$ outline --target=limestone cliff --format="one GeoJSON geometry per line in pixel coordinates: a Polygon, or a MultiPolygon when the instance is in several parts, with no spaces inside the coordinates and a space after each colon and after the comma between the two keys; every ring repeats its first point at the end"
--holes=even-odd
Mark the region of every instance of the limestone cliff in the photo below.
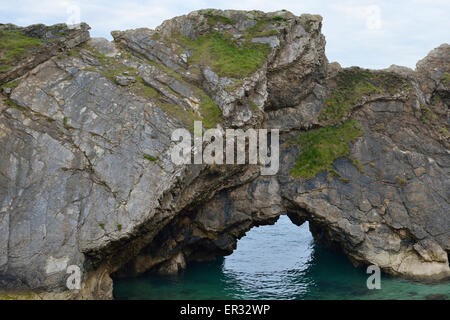
{"type": "Polygon", "coordinates": [[[417,278],[441,279],[449,276],[450,231],[448,106],[449,102],[450,47],[445,43],[418,62],[416,70],[395,66],[385,70],[342,68],[336,63],[329,64],[325,56],[325,40],[321,32],[322,17],[311,15],[296,16],[286,11],[277,12],[201,10],[163,22],[156,30],[142,29],[112,32],[114,42],[97,38],[89,39],[87,24],[71,30],[61,25],[46,27],[41,25],[22,28],[11,25],[0,25],[0,83],[3,92],[0,103],[0,289],[8,291],[33,291],[45,298],[112,298],[112,276],[128,276],[148,272],[174,273],[189,263],[231,253],[240,237],[253,226],[274,223],[281,214],[287,214],[296,225],[308,221],[316,242],[342,250],[356,265],[377,264],[387,273],[417,278]],[[281,133],[280,170],[276,176],[261,176],[257,165],[174,165],[170,160],[171,134],[178,127],[192,128],[193,120],[202,120],[205,128],[279,128],[281,133]],[[66,291],[68,265],[80,266],[82,273],[82,290],[66,291]],[[20,42],[7,42],[18,37],[20,42]]]}

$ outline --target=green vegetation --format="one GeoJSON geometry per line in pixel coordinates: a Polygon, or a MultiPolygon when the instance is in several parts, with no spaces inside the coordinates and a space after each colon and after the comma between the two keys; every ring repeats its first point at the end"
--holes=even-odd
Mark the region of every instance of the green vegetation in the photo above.
{"type": "Polygon", "coordinates": [[[81,57],[80,50],[84,49],[90,52],[102,66],[96,67],[89,67],[85,69],[87,71],[98,72],[111,81],[115,83],[115,76],[123,75],[126,71],[129,76],[137,76],[137,70],[131,67],[126,66],[121,62],[111,57],[106,56],[100,53],[93,48],[88,46],[87,44],[83,44],[67,52],[67,56],[81,57]]]}
{"type": "Polygon", "coordinates": [[[450,74],[448,73],[444,73],[441,78],[441,82],[445,85],[449,85],[450,83],[450,74]]]}
{"type": "Polygon", "coordinates": [[[147,99],[157,99],[159,94],[158,93],[155,89],[145,84],[144,81],[140,75],[136,75],[136,82],[131,85],[131,88],[132,92],[138,95],[147,99]]]}
{"type": "Polygon", "coordinates": [[[250,108],[255,111],[259,110],[258,106],[257,105],[254,101],[250,101],[250,108]]]}
{"type": "Polygon", "coordinates": [[[428,107],[424,104],[421,104],[421,108],[422,114],[421,118],[420,118],[423,123],[428,124],[435,122],[438,120],[438,116],[428,107]]]}
{"type": "Polygon", "coordinates": [[[186,125],[189,130],[193,131],[194,120],[195,121],[199,121],[203,119],[191,109],[187,110],[181,106],[168,103],[162,103],[162,102],[157,106],[160,108],[165,112],[171,116],[179,120],[186,125]]]}
{"type": "MultiPolygon", "coordinates": [[[[102,55],[94,49],[87,46],[81,46],[90,51],[97,59],[101,63],[101,67],[91,67],[86,70],[100,73],[111,81],[115,81],[114,78],[119,75],[123,75],[125,72],[130,76],[135,76],[136,81],[129,85],[131,92],[144,98],[154,100],[161,109],[170,115],[181,121],[190,128],[193,127],[194,120],[202,120],[205,127],[210,128],[216,127],[217,123],[221,120],[221,110],[204,91],[199,88],[192,88],[200,101],[199,110],[200,115],[191,110],[186,110],[184,107],[171,104],[154,88],[146,84],[141,76],[137,74],[137,70],[126,66],[118,60],[102,55]]],[[[143,58],[148,63],[153,65],[163,71],[171,77],[183,82],[187,86],[192,87],[190,84],[185,82],[181,75],[174,70],[156,62],[143,58]]],[[[183,98],[168,86],[165,88],[181,99],[183,98]]],[[[71,51],[70,55],[79,56],[79,49],[71,51]]]]}
{"type": "MultiPolygon", "coordinates": [[[[119,61],[111,57],[108,57],[98,52],[94,49],[87,46],[80,46],[90,51],[96,58],[101,64],[101,68],[95,68],[91,67],[86,69],[87,71],[98,72],[111,81],[115,83],[115,77],[117,76],[124,75],[125,72],[130,76],[135,76],[136,80],[135,82],[130,84],[130,88],[133,93],[147,99],[156,99],[159,95],[157,91],[153,88],[145,84],[141,76],[137,74],[137,70],[131,67],[128,67],[119,61]]],[[[79,56],[79,48],[70,51],[68,55],[75,56],[79,56]]],[[[128,54],[127,58],[131,58],[131,55],[128,54]]],[[[146,61],[156,64],[148,60],[146,61]]]]}
{"type": "Polygon", "coordinates": [[[234,83],[224,87],[225,90],[228,91],[232,91],[243,85],[244,81],[245,80],[239,79],[233,79],[233,81],[234,83]]]}
{"type": "MultiPolygon", "coordinates": [[[[154,99],[158,102],[158,106],[162,108],[167,113],[180,120],[188,126],[193,128],[193,121],[198,120],[202,120],[205,128],[214,128],[221,119],[222,114],[220,109],[204,91],[197,87],[193,88],[196,96],[200,98],[199,115],[192,110],[187,110],[183,107],[164,102],[162,98],[156,90],[144,84],[143,79],[139,76],[137,76],[137,84],[141,83],[144,87],[143,92],[146,96],[154,99]]],[[[182,82],[189,87],[193,87],[183,79],[183,77],[174,70],[167,67],[156,62],[146,59],[147,62],[157,67],[172,77],[182,82]]],[[[178,93],[174,91],[168,86],[165,88],[175,95],[182,99],[178,93]]]]}
{"type": "Polygon", "coordinates": [[[0,293],[0,300],[32,300],[36,299],[37,295],[31,292],[15,292],[17,291],[11,292],[3,291],[1,292],[0,293]]]}
{"type": "Polygon", "coordinates": [[[10,70],[16,62],[25,57],[31,50],[36,49],[42,46],[42,42],[38,39],[29,37],[25,35],[22,31],[16,30],[0,30],[0,72],[6,72],[10,70]]]}
{"type": "Polygon", "coordinates": [[[247,76],[253,72],[263,64],[270,50],[270,45],[265,43],[254,43],[247,41],[240,45],[228,34],[223,34],[216,32],[215,33],[203,35],[194,40],[184,37],[179,36],[180,42],[185,46],[194,51],[193,56],[190,58],[190,62],[200,65],[208,65],[218,74],[222,76],[241,78],[247,76]]]}
{"type": "Polygon", "coordinates": [[[157,160],[157,158],[148,154],[144,154],[143,157],[143,158],[152,162],[158,161],[157,160]]]}
{"type": "Polygon", "coordinates": [[[193,130],[194,121],[202,121],[203,126],[208,129],[211,128],[215,128],[222,118],[222,114],[220,109],[212,100],[209,96],[203,93],[201,96],[201,101],[198,110],[200,114],[196,113],[193,109],[188,109],[182,106],[176,105],[162,101],[161,99],[157,99],[158,103],[158,107],[171,116],[179,120],[185,124],[189,130],[193,130]]]}
{"type": "Polygon", "coordinates": [[[105,226],[105,224],[104,223],[99,223],[99,228],[100,226],[103,230],[105,226]]]}
{"type": "Polygon", "coordinates": [[[11,81],[2,85],[0,88],[10,88],[12,92],[12,90],[13,90],[19,85],[20,81],[21,80],[17,79],[12,81],[11,81]]]}
{"type": "Polygon", "coordinates": [[[122,75],[127,72],[131,75],[137,75],[137,70],[131,67],[126,66],[112,57],[108,57],[100,53],[94,49],[90,47],[85,48],[90,51],[101,64],[103,68],[99,70],[101,74],[110,80],[115,82],[114,78],[117,76],[122,75]]]}
{"type": "Polygon", "coordinates": [[[259,37],[267,37],[271,36],[278,35],[279,32],[276,30],[266,30],[268,31],[263,31],[256,33],[252,35],[254,37],[252,38],[259,37]]]}
{"type": "Polygon", "coordinates": [[[287,19],[281,16],[274,16],[270,19],[273,21],[287,21],[287,19]]]}
{"type": "Polygon", "coordinates": [[[117,230],[120,232],[122,229],[122,225],[120,224],[117,225],[117,230]]]}
{"type": "Polygon", "coordinates": [[[407,185],[407,181],[404,179],[397,176],[395,178],[396,183],[400,186],[405,186],[407,185]]]}
{"type": "Polygon", "coordinates": [[[155,32],[151,37],[153,40],[160,40],[161,38],[161,37],[160,33],[155,32]]]}
{"type": "Polygon", "coordinates": [[[302,24],[303,27],[307,33],[311,32],[312,24],[313,22],[308,20],[306,22],[305,20],[302,24]]]}
{"type": "Polygon", "coordinates": [[[201,102],[199,108],[199,113],[200,111],[202,117],[203,125],[206,128],[212,128],[216,127],[218,122],[220,122],[222,114],[221,110],[220,109],[212,100],[209,96],[203,93],[201,98],[201,102]]]}
{"type": "Polygon", "coordinates": [[[236,20],[220,15],[213,14],[211,11],[204,14],[203,14],[207,19],[207,23],[212,26],[213,25],[220,23],[227,25],[225,24],[233,24],[237,22],[236,20]]]}
{"type": "Polygon", "coordinates": [[[277,26],[278,25],[283,21],[287,21],[287,19],[280,16],[275,16],[270,18],[266,17],[260,18],[256,20],[256,24],[252,27],[248,28],[245,35],[246,39],[249,40],[255,37],[260,37],[276,35],[279,33],[277,30],[264,30],[270,23],[273,27],[274,22],[277,26]]]}
{"type": "Polygon", "coordinates": [[[17,104],[10,99],[8,97],[6,100],[6,104],[10,107],[11,107],[23,112],[27,110],[27,109],[17,104]]]}
{"type": "Polygon", "coordinates": [[[378,123],[380,124],[376,124],[373,128],[374,131],[384,131],[386,128],[384,124],[382,123],[378,123]]]}
{"type": "Polygon", "coordinates": [[[392,95],[402,90],[407,90],[407,80],[393,73],[381,72],[372,72],[368,70],[364,70],[357,68],[343,70],[333,79],[336,85],[330,96],[326,101],[319,115],[319,120],[326,124],[337,124],[342,122],[349,114],[356,105],[361,102],[364,96],[370,96],[376,94],[383,94],[392,95]]]}
{"type": "Polygon", "coordinates": [[[340,175],[333,169],[333,163],[336,159],[349,156],[350,150],[349,143],[354,141],[363,134],[363,130],[360,124],[355,120],[350,120],[340,126],[336,127],[329,126],[309,131],[290,140],[288,144],[295,144],[301,147],[301,152],[297,159],[294,167],[290,172],[295,177],[308,179],[314,177],[319,173],[325,170],[340,175]]]}
{"type": "Polygon", "coordinates": [[[362,165],[359,161],[358,159],[353,158],[349,158],[349,159],[351,162],[361,173],[365,173],[365,171],[362,165]]]}

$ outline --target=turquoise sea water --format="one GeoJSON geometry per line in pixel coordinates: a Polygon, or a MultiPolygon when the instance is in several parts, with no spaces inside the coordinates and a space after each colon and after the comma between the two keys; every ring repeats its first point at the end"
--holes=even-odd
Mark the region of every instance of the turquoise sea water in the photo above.
{"type": "Polygon", "coordinates": [[[427,284],[381,275],[381,290],[368,290],[366,284],[368,276],[364,269],[356,269],[344,255],[333,252],[315,245],[306,223],[299,227],[292,224],[287,216],[281,216],[275,225],[253,228],[238,243],[237,248],[232,255],[209,262],[189,264],[186,270],[175,276],[148,276],[114,281],[114,295],[116,299],[423,299],[432,294],[442,294],[450,298],[450,283],[427,284]]]}

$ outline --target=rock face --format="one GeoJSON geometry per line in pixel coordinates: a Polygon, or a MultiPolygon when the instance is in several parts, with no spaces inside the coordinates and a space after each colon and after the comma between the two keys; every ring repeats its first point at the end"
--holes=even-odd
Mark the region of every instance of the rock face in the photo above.
{"type": "MultiPolygon", "coordinates": [[[[449,158],[448,110],[449,100],[450,47],[443,44],[418,63],[415,71],[397,66],[377,71],[352,68],[343,69],[336,63],[328,64],[324,53],[325,41],[321,31],[321,17],[309,15],[295,16],[285,11],[274,12],[201,10],[166,21],[155,30],[143,29],[112,32],[114,43],[103,39],[89,39],[87,25],[70,32],[49,51],[41,59],[34,55],[17,57],[12,68],[0,73],[3,95],[0,101],[0,271],[0,289],[8,291],[32,290],[45,298],[112,298],[112,277],[132,276],[146,272],[175,273],[192,261],[201,261],[232,253],[238,240],[253,226],[275,223],[280,214],[286,214],[298,225],[309,221],[315,241],[342,251],[357,265],[377,264],[387,273],[422,279],[442,279],[450,276],[448,256],[450,251],[449,158]],[[174,165],[170,158],[172,132],[179,127],[192,128],[193,120],[202,120],[205,128],[277,128],[281,131],[280,170],[276,176],[261,176],[258,165],[174,165]],[[67,267],[77,265],[81,272],[81,289],[67,291],[67,267]]],[[[23,36],[47,39],[54,27],[18,28],[23,36]]]]}
{"type": "Polygon", "coordinates": [[[0,83],[4,83],[17,78],[23,75],[39,64],[47,60],[88,40],[90,27],[85,22],[79,25],[70,27],[65,24],[59,24],[49,27],[41,24],[33,25],[23,28],[10,24],[0,25],[0,36],[3,44],[0,48],[6,53],[0,57],[0,83]],[[10,44],[9,40],[17,40],[10,44]],[[11,55],[9,52],[16,51],[11,55]]]}

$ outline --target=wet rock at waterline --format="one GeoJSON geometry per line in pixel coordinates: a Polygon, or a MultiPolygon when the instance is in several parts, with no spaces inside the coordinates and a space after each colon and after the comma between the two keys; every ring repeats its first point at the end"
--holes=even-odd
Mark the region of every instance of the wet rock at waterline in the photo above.
{"type": "Polygon", "coordinates": [[[356,265],[377,264],[387,273],[419,279],[441,279],[449,276],[449,145],[448,122],[450,47],[441,45],[419,62],[415,71],[396,66],[377,71],[328,64],[325,54],[325,40],[321,32],[322,17],[310,15],[295,16],[285,11],[274,12],[202,10],[166,21],[155,30],[141,29],[111,32],[115,40],[89,39],[86,24],[73,31],[52,27],[1,27],[1,40],[17,37],[28,47],[25,55],[1,60],[0,83],[3,93],[0,100],[0,272],[0,288],[9,292],[32,291],[44,297],[112,298],[112,276],[130,276],[147,272],[174,273],[193,261],[200,261],[231,253],[240,237],[253,226],[274,223],[281,214],[287,214],[296,225],[308,221],[316,242],[343,251],[356,265]],[[172,132],[181,126],[191,130],[194,120],[202,120],[204,128],[271,128],[280,130],[280,169],[275,176],[261,176],[258,165],[173,165],[170,156],[172,132]],[[81,289],[67,291],[68,266],[78,266],[81,276],[81,289]],[[55,45],[48,49],[48,45],[55,36],[55,45]]]}

